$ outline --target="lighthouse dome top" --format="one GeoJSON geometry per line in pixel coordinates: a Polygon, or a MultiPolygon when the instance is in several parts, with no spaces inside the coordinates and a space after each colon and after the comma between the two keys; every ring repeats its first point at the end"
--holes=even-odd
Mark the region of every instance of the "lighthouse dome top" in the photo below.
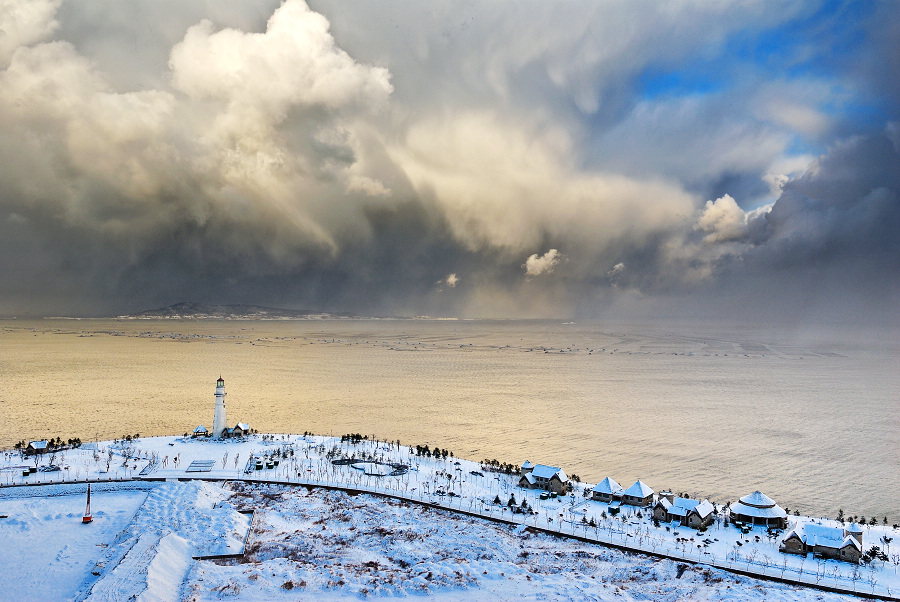
{"type": "Polygon", "coordinates": [[[224,386],[224,379],[220,376],[217,381],[217,386],[224,386]]]}

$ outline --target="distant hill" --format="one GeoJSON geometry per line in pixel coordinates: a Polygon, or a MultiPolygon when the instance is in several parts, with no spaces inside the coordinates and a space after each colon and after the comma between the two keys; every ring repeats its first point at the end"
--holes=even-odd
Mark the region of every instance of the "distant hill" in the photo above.
{"type": "Polygon", "coordinates": [[[163,308],[148,310],[133,314],[118,316],[119,319],[193,319],[284,320],[342,318],[357,317],[346,313],[339,313],[335,314],[308,310],[293,310],[253,305],[235,304],[207,304],[191,302],[182,302],[163,308]]]}

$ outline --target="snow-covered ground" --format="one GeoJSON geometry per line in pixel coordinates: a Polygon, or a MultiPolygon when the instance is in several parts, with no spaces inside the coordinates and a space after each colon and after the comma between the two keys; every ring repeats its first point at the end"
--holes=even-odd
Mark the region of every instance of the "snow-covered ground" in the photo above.
{"type": "MultiPolygon", "coordinates": [[[[101,443],[59,453],[51,459],[62,469],[23,476],[23,467],[35,464],[16,453],[3,453],[0,465],[0,535],[9,544],[0,548],[0,561],[15,578],[0,580],[0,599],[286,599],[296,599],[299,591],[326,598],[399,596],[425,594],[443,599],[711,599],[742,600],[843,599],[847,596],[732,574],[710,565],[894,596],[900,591],[896,562],[875,562],[867,567],[780,554],[777,541],[758,528],[745,534],[718,521],[701,537],[691,529],[651,523],[649,510],[624,509],[618,517],[610,517],[607,505],[585,499],[581,485],[575,495],[541,501],[539,492],[518,488],[516,476],[489,472],[470,460],[420,458],[409,448],[381,442],[351,443],[329,438],[279,435],[224,442],[166,437],[115,444],[101,443]],[[120,479],[126,482],[93,484],[94,523],[81,525],[85,486],[46,483],[87,479],[120,479]],[[546,530],[671,557],[662,559],[549,534],[546,530]],[[512,514],[506,505],[511,495],[533,508],[532,514],[512,514]],[[354,493],[296,486],[300,481],[353,489],[354,493]],[[366,463],[335,465],[331,460],[352,455],[366,463]],[[199,559],[194,558],[243,553],[239,558],[199,559]],[[404,464],[408,471],[396,470],[384,463],[404,464]],[[38,487],[13,486],[33,482],[43,483],[38,487]],[[140,476],[160,481],[132,481],[140,476]]],[[[864,546],[881,545],[892,559],[900,548],[881,541],[897,534],[891,527],[866,527],[864,546]]],[[[51,461],[49,454],[38,461],[43,466],[51,461]]]]}
{"type": "Polygon", "coordinates": [[[147,491],[94,492],[95,520],[91,525],[82,525],[81,520],[85,507],[86,486],[57,486],[4,493],[27,493],[38,497],[3,497],[0,503],[0,515],[8,515],[0,521],[0,564],[3,568],[3,577],[0,581],[0,600],[61,600],[73,597],[118,533],[127,527],[147,496],[147,491]]]}

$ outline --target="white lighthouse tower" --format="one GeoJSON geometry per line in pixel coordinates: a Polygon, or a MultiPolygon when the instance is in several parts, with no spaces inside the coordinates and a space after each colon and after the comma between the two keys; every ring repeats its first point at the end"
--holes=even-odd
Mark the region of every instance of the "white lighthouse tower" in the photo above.
{"type": "Polygon", "coordinates": [[[227,429],[227,423],[225,401],[224,379],[220,377],[217,381],[215,396],[215,409],[213,427],[211,434],[213,438],[221,438],[227,429]]]}

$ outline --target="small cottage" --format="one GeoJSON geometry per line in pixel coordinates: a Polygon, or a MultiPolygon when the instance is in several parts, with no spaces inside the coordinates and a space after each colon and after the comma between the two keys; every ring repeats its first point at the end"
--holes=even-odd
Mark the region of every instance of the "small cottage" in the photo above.
{"type": "Polygon", "coordinates": [[[242,437],[248,434],[250,429],[248,423],[238,423],[232,430],[232,436],[237,437],[242,437]]]}
{"type": "Polygon", "coordinates": [[[540,489],[557,493],[558,494],[564,494],[568,492],[569,488],[568,478],[561,468],[537,464],[528,472],[523,474],[519,481],[519,486],[532,489],[540,489]]]}
{"type": "Polygon", "coordinates": [[[30,441],[26,447],[25,451],[26,455],[33,455],[46,453],[49,449],[49,442],[46,440],[42,440],[38,441],[30,441]]]}
{"type": "Polygon", "coordinates": [[[703,528],[711,524],[714,518],[714,506],[707,500],[701,501],[694,499],[671,496],[661,496],[654,507],[654,517],[661,522],[677,522],[682,525],[697,529],[703,528]]]}
{"type": "Polygon", "coordinates": [[[205,426],[199,425],[192,431],[192,437],[196,438],[201,437],[208,437],[209,433],[205,426]]]}
{"type": "Polygon", "coordinates": [[[635,506],[643,507],[650,506],[653,502],[654,491],[642,481],[638,480],[631,486],[622,493],[622,503],[635,506]]]}
{"type": "Polygon", "coordinates": [[[825,526],[814,523],[799,523],[788,531],[779,548],[780,552],[804,555],[812,552],[814,557],[821,558],[835,559],[858,564],[863,551],[862,536],[862,530],[854,524],[847,528],[825,526]]]}
{"type": "Polygon", "coordinates": [[[591,498],[596,501],[607,503],[611,503],[617,501],[621,501],[622,494],[624,490],[616,481],[609,477],[607,477],[595,486],[591,491],[591,498]]]}

